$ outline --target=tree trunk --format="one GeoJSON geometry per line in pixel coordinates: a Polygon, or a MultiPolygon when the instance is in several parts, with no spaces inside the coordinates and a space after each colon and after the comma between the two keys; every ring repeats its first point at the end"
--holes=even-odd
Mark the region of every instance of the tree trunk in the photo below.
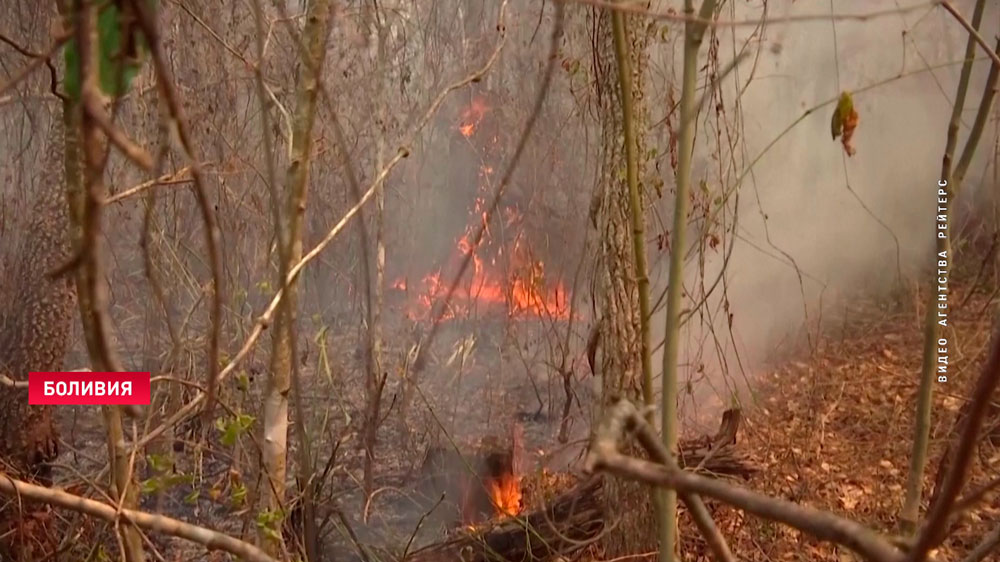
{"type": "MultiPolygon", "coordinates": [[[[57,371],[62,369],[71,329],[76,294],[71,275],[51,280],[47,274],[65,264],[70,257],[67,212],[62,173],[64,136],[60,116],[54,114],[42,173],[35,191],[36,197],[22,243],[0,283],[0,374],[16,381],[26,380],[30,371],[57,371]]],[[[0,461],[12,474],[46,485],[51,485],[50,469],[47,464],[58,456],[58,436],[50,406],[28,406],[27,389],[0,388],[0,461]]],[[[57,545],[40,543],[17,532],[17,521],[30,516],[33,507],[25,505],[23,511],[13,504],[13,511],[0,510],[0,558],[16,560],[37,560],[51,553],[57,545]]]]}
{"type": "MultiPolygon", "coordinates": [[[[63,180],[63,128],[55,116],[49,135],[46,159],[25,236],[3,285],[6,295],[0,302],[4,308],[0,313],[0,373],[16,381],[26,380],[29,371],[61,371],[68,343],[75,300],[75,293],[71,275],[52,280],[47,274],[64,265],[70,257],[68,227],[63,180]]],[[[49,406],[28,406],[27,389],[0,389],[0,457],[26,476],[48,483],[48,469],[43,465],[57,456],[57,434],[49,406]]]]}
{"type": "MultiPolygon", "coordinates": [[[[600,182],[591,209],[591,219],[599,234],[600,242],[595,274],[595,299],[598,310],[597,346],[601,354],[597,372],[602,378],[602,395],[605,403],[613,397],[624,395],[636,401],[641,396],[639,295],[632,242],[628,188],[624,171],[626,167],[619,82],[613,42],[612,17],[606,10],[594,10],[590,27],[598,29],[594,54],[598,110],[603,137],[603,159],[600,182]]],[[[650,489],[645,485],[615,480],[606,483],[605,495],[609,508],[608,518],[619,523],[607,530],[603,543],[609,558],[655,547],[654,520],[650,489]]],[[[646,63],[646,33],[634,32],[627,38],[632,75],[633,113],[637,154],[644,155],[646,114],[643,92],[646,63]]],[[[644,161],[638,159],[636,173],[641,182],[644,161]]],[[[638,195],[640,208],[644,199],[640,188],[638,195]]]]}
{"type": "MultiPolygon", "coordinates": [[[[275,226],[281,248],[279,262],[279,286],[284,286],[289,270],[302,258],[302,220],[306,207],[306,197],[313,136],[313,127],[331,17],[330,0],[314,0],[308,4],[305,26],[301,36],[304,48],[297,90],[290,159],[285,179],[285,219],[275,226]]],[[[271,555],[279,555],[284,548],[280,530],[284,515],[286,485],[289,393],[291,389],[295,339],[294,325],[297,305],[295,280],[290,280],[274,328],[272,343],[271,371],[264,400],[261,488],[259,492],[260,510],[265,516],[258,520],[259,538],[262,548],[271,555]]]]}

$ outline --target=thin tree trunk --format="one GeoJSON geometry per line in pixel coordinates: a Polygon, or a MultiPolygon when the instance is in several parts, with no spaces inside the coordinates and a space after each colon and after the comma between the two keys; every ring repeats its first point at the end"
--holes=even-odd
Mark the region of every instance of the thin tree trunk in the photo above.
{"type": "MultiPolygon", "coordinates": [[[[696,119],[699,108],[697,97],[698,58],[706,24],[688,20],[685,25],[678,159],[676,178],[676,192],[670,251],[670,268],[666,303],[665,340],[662,361],[662,383],[661,428],[664,447],[671,455],[675,454],[678,434],[677,417],[678,360],[681,302],[684,276],[683,267],[687,244],[687,223],[696,119]]],[[[661,562],[673,562],[678,551],[677,520],[677,495],[675,490],[666,489],[661,492],[662,517],[659,532],[661,562]]],[[[716,0],[704,0],[698,15],[700,20],[707,20],[714,15],[716,0]]],[[[685,15],[691,17],[695,15],[693,0],[685,0],[685,15]]]]}
{"type": "MultiPolygon", "coordinates": [[[[314,122],[321,73],[324,62],[331,17],[330,0],[312,0],[308,5],[302,39],[306,50],[297,86],[296,106],[293,118],[290,162],[285,176],[285,201],[286,225],[277,224],[279,247],[278,286],[284,286],[289,270],[302,258],[302,219],[305,211],[314,122]]],[[[284,289],[282,309],[277,317],[272,338],[271,370],[264,400],[264,409],[262,453],[263,474],[259,496],[262,510],[270,514],[265,523],[258,526],[261,547],[271,555],[278,555],[285,549],[280,531],[284,517],[286,485],[289,393],[292,385],[292,365],[294,349],[294,326],[297,303],[296,294],[297,281],[292,279],[284,289]]],[[[306,420],[302,419],[297,423],[304,424],[306,420]]]]}
{"type": "MultiPolygon", "coordinates": [[[[938,360],[939,339],[938,314],[939,278],[948,276],[949,265],[955,256],[950,256],[950,238],[947,230],[935,230],[935,261],[938,266],[931,276],[925,314],[923,353],[915,421],[914,436],[904,502],[900,515],[900,530],[908,535],[916,530],[922,496],[923,478],[926,465],[930,431],[933,388],[938,360]]],[[[958,133],[968,88],[976,46],[976,39],[970,33],[952,114],[948,126],[945,152],[943,158],[939,188],[945,190],[944,205],[938,207],[938,215],[944,216],[943,224],[947,227],[950,223],[952,202],[957,194],[958,182],[952,182],[952,162],[958,139],[958,133]]],[[[985,0],[977,0],[971,25],[978,30],[984,12],[985,0]]],[[[971,137],[966,146],[967,152],[972,141],[971,137]]]]}
{"type": "MultiPolygon", "coordinates": [[[[106,312],[107,289],[104,274],[104,261],[101,228],[101,206],[108,193],[103,178],[108,149],[107,140],[90,112],[104,109],[104,102],[98,81],[100,46],[98,42],[97,3],[86,0],[78,0],[75,6],[76,45],[79,56],[81,83],[79,105],[73,109],[74,121],[79,117],[80,133],[76,138],[82,142],[69,145],[82,148],[83,168],[72,180],[83,179],[78,199],[70,208],[78,213],[81,235],[78,241],[78,250],[83,258],[83,267],[77,269],[76,278],[82,322],[90,359],[97,371],[116,371],[120,369],[113,347],[107,340],[106,317],[101,316],[106,312]]],[[[138,506],[138,490],[134,483],[123,432],[121,410],[117,405],[103,406],[108,452],[115,498],[123,508],[134,509],[138,506]]],[[[121,524],[120,529],[125,557],[128,562],[143,562],[145,557],[141,535],[132,524],[121,524]]]]}
{"type": "MultiPolygon", "coordinates": [[[[625,146],[626,166],[626,178],[632,234],[632,241],[636,280],[638,292],[641,370],[642,376],[642,394],[646,406],[654,406],[654,397],[652,379],[651,352],[649,282],[645,241],[644,206],[639,187],[638,170],[638,163],[631,77],[631,70],[627,27],[624,14],[618,11],[612,11],[612,30],[618,69],[622,115],[622,126],[625,146]]],[[[648,412],[648,419],[652,424],[654,413],[651,408],[648,412]]]]}
{"type": "MultiPolygon", "coordinates": [[[[364,434],[365,453],[363,471],[365,494],[371,494],[374,490],[374,460],[380,414],[381,396],[385,376],[383,364],[382,317],[384,301],[385,238],[384,217],[384,182],[379,182],[375,191],[376,253],[374,298],[372,304],[372,324],[369,331],[370,343],[370,363],[366,381],[366,414],[364,434]]],[[[376,107],[376,155],[373,175],[378,175],[384,165],[388,115],[385,97],[388,93],[385,47],[386,35],[385,22],[381,21],[383,15],[376,4],[371,10],[372,58],[375,64],[376,90],[373,102],[376,107]]]]}

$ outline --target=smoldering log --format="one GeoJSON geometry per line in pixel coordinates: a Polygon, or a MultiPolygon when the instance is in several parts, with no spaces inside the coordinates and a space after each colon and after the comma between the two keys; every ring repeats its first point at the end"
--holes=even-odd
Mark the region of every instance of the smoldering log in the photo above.
{"type": "MultiPolygon", "coordinates": [[[[571,555],[598,539],[606,523],[603,489],[603,476],[597,475],[562,494],[544,508],[521,517],[498,524],[491,528],[463,534],[446,541],[430,545],[404,556],[404,562],[517,562],[571,555]]],[[[737,447],[737,435],[743,418],[739,409],[732,409],[725,412],[719,429],[715,436],[684,440],[679,445],[680,459],[688,470],[704,471],[710,474],[741,477],[746,479],[759,470],[737,447]]]]}
{"type": "Polygon", "coordinates": [[[489,529],[460,535],[444,542],[433,544],[413,552],[404,558],[405,562],[495,562],[499,560],[510,562],[526,562],[530,560],[544,559],[557,555],[565,556],[580,550],[600,535],[605,523],[603,493],[603,476],[595,476],[560,495],[546,507],[530,514],[503,522],[489,529]]]}

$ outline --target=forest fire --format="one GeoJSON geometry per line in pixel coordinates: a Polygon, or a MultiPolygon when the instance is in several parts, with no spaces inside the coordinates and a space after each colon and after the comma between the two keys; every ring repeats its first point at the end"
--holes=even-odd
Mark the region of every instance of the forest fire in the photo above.
{"type": "Polygon", "coordinates": [[[480,96],[476,96],[472,100],[469,106],[462,112],[460,124],[458,126],[459,131],[465,138],[470,138],[490,108],[488,106],[484,98],[480,96]]]}
{"type": "Polygon", "coordinates": [[[497,478],[490,479],[487,486],[491,501],[496,510],[497,515],[502,516],[515,516],[521,511],[521,506],[522,494],[519,481],[513,473],[506,473],[497,478]]]}
{"type": "Polygon", "coordinates": [[[462,518],[463,524],[474,526],[481,522],[515,516],[522,512],[522,493],[520,479],[516,473],[513,460],[514,454],[512,449],[494,450],[484,456],[482,470],[479,475],[466,473],[462,478],[463,482],[462,518]]]}
{"type": "MultiPolygon", "coordinates": [[[[448,260],[456,264],[471,256],[470,272],[457,287],[443,313],[442,319],[452,319],[502,310],[512,319],[532,317],[563,319],[569,318],[568,294],[561,280],[552,285],[546,283],[543,262],[534,258],[530,251],[519,241],[515,242],[513,250],[503,265],[497,266],[498,259],[485,260],[473,250],[471,235],[465,234],[458,240],[455,254],[448,260]]],[[[398,291],[415,292],[407,304],[407,314],[414,319],[428,318],[435,304],[444,300],[452,278],[439,270],[426,276],[413,286],[404,279],[398,279],[391,286],[398,291]]],[[[457,266],[448,269],[457,271],[457,266]]]]}
{"type": "MultiPolygon", "coordinates": [[[[502,225],[502,235],[495,235],[488,220],[488,197],[494,189],[491,180],[495,167],[484,162],[479,169],[477,195],[469,211],[469,221],[463,233],[457,237],[453,250],[443,267],[423,276],[418,282],[411,283],[405,278],[396,279],[390,287],[407,293],[406,313],[412,320],[428,319],[436,304],[443,302],[455,275],[464,261],[469,260],[469,266],[441,315],[444,320],[468,317],[481,313],[496,314],[501,311],[512,319],[538,318],[569,319],[569,296],[562,282],[546,279],[544,262],[536,257],[527,241],[523,225],[523,215],[516,205],[502,207],[493,223],[502,225]],[[479,244],[475,243],[479,228],[484,230],[479,244]]],[[[477,95],[462,112],[457,129],[462,136],[471,140],[478,131],[490,108],[484,98],[477,95]]],[[[498,136],[486,134],[489,138],[481,156],[487,162],[498,143],[498,136]]]]}

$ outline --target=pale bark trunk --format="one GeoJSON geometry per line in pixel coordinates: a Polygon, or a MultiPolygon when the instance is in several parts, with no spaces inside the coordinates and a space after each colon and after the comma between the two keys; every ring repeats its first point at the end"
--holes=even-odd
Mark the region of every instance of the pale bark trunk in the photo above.
{"type": "MultiPolygon", "coordinates": [[[[385,237],[384,226],[384,182],[379,182],[375,192],[376,214],[376,270],[372,310],[372,324],[369,331],[370,341],[370,368],[366,381],[366,399],[367,403],[364,438],[365,455],[364,462],[364,484],[366,495],[374,491],[374,459],[380,413],[381,393],[385,375],[382,354],[382,314],[384,302],[385,237]]],[[[375,64],[376,92],[374,97],[377,130],[375,131],[376,155],[373,175],[377,176],[384,165],[385,158],[388,111],[385,97],[388,91],[385,49],[386,35],[385,23],[380,20],[382,16],[375,7],[371,12],[372,58],[375,64]]]]}
{"type": "MultiPolygon", "coordinates": [[[[667,305],[662,362],[661,429],[664,448],[673,456],[676,452],[678,430],[677,409],[678,361],[682,288],[684,277],[683,268],[687,245],[686,239],[692,163],[697,115],[699,110],[697,97],[698,57],[706,27],[704,23],[689,21],[685,25],[678,153],[678,165],[676,173],[676,191],[670,250],[670,270],[668,278],[667,305]]],[[[678,554],[677,517],[677,492],[669,488],[661,493],[662,518],[659,532],[660,562],[672,562],[678,554]]],[[[708,20],[714,15],[716,0],[704,0],[697,15],[700,20],[708,20]]],[[[685,0],[685,16],[695,16],[694,0],[685,0]]]]}
{"type": "MultiPolygon", "coordinates": [[[[293,119],[290,162],[285,177],[285,210],[288,225],[276,224],[279,242],[283,247],[279,261],[279,286],[284,285],[288,272],[302,257],[302,220],[305,211],[314,122],[331,16],[330,0],[312,0],[308,6],[302,38],[305,49],[300,76],[298,81],[295,113],[293,119]]],[[[271,367],[264,402],[262,454],[263,473],[259,495],[261,509],[279,516],[260,528],[259,539],[263,550],[275,556],[284,550],[280,529],[284,515],[286,488],[289,393],[291,389],[296,304],[296,280],[291,280],[286,287],[281,310],[277,316],[273,331],[271,367]]]]}

